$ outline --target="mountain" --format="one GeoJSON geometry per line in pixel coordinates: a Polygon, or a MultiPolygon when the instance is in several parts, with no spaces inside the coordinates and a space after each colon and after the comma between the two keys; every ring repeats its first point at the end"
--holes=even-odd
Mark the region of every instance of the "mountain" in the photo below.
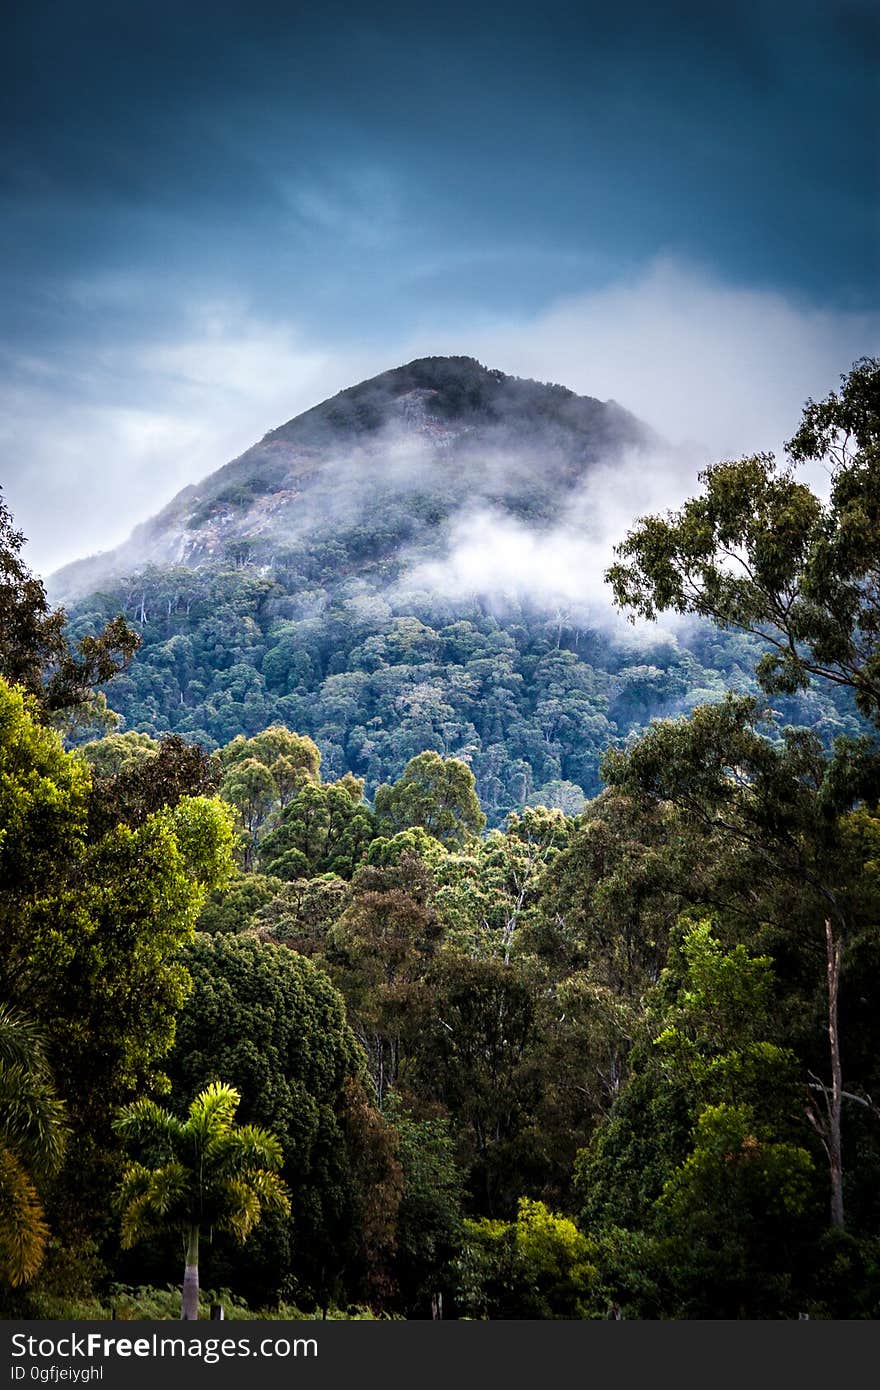
{"type": "MultiPolygon", "coordinates": [[[[106,696],[126,727],[155,736],[171,731],[214,748],[277,723],[316,740],[326,780],[351,772],[364,780],[367,794],[399,775],[409,759],[428,748],[469,762],[489,824],[498,825],[510,811],[538,802],[576,812],[599,789],[602,752],[659,716],[682,713],[731,689],[753,690],[757,643],[713,627],[639,631],[611,621],[602,597],[601,563],[588,566],[580,540],[617,462],[625,467],[623,491],[637,488],[639,452],[650,467],[652,433],[621,407],[484,368],[468,357],[420,359],[347,390],[268,434],[245,454],[179,495],[116,551],[69,567],[57,575],[52,590],[67,597],[73,638],[93,633],[120,611],[141,634],[142,645],[130,668],[109,685],[106,696]],[[477,566],[457,573],[463,530],[477,566]],[[568,600],[554,587],[559,574],[568,582],[568,600]],[[502,561],[514,583],[496,583],[502,561]]],[[[850,701],[834,687],[776,701],[785,721],[813,728],[824,740],[860,729],[850,701]]]]}
{"type": "Polygon", "coordinates": [[[236,459],[179,494],[117,549],[67,566],[49,579],[52,596],[67,600],[113,578],[151,566],[183,565],[193,567],[244,557],[265,565],[278,550],[324,535],[338,538],[381,519],[383,556],[398,548],[435,550],[456,513],[483,504],[537,524],[550,523],[563,512],[567,498],[594,465],[656,442],[649,429],[617,404],[579,396],[564,387],[515,378],[465,357],[422,358],[356,385],[278,427],[236,459]]]}

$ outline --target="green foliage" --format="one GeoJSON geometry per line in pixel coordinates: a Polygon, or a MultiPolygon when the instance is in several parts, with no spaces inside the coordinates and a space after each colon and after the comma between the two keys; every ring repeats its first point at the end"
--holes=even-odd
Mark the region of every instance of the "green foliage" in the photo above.
{"type": "Polygon", "coordinates": [[[304,786],[281,812],[276,827],[260,842],[259,859],[266,872],[285,880],[330,873],[345,878],[351,878],[367,846],[376,834],[374,818],[362,799],[363,783],[348,776],[335,783],[304,786]]]}
{"type": "Polygon", "coordinates": [[[703,885],[694,884],[706,853],[706,839],[696,843],[692,827],[667,804],[653,804],[647,797],[611,789],[592,801],[557,856],[549,862],[538,909],[528,929],[529,943],[558,974],[587,969],[596,984],[609,988],[615,995],[634,1002],[639,1000],[665,964],[672,925],[688,901],[689,888],[698,893],[703,885]]]}
{"type": "Polygon", "coordinates": [[[555,1214],[539,1201],[521,1199],[515,1223],[484,1220],[466,1222],[465,1246],[458,1263],[459,1301],[469,1316],[492,1318],[582,1318],[591,1316],[593,1288],[597,1279],[594,1248],[569,1219],[555,1214]]]}
{"type": "Polygon", "coordinates": [[[25,537],[14,528],[11,512],[0,497],[0,677],[23,688],[34,697],[42,720],[64,726],[103,722],[107,708],[96,688],[128,665],[139,645],[139,638],[120,615],[110,618],[99,632],[84,634],[74,647],[67,636],[67,616],[63,609],[51,609],[42,582],[30,572],[19,556],[25,537]]]}
{"type": "MultiPolygon", "coordinates": [[[[726,953],[705,921],[687,925],[669,971],[672,999],[659,1010],[659,1031],[650,1049],[639,1054],[636,1074],[590,1151],[581,1156],[576,1177],[585,1202],[584,1219],[592,1230],[623,1225],[647,1235],[650,1245],[639,1253],[653,1274],[642,1294],[654,1316],[658,1305],[671,1316],[791,1316],[809,1285],[809,1272],[797,1273],[817,1229],[817,1177],[794,1053],[765,1039],[773,1027],[774,983],[770,959],[750,956],[741,944],[726,953]]],[[[619,1268],[615,1298],[632,1299],[631,1272],[619,1268]]]]}
{"type": "Polygon", "coordinates": [[[32,703],[0,680],[0,910],[5,925],[0,950],[0,986],[4,999],[33,1018],[45,1040],[47,1061],[68,1111],[72,1132],[67,1161],[46,1199],[50,1223],[77,1241],[107,1207],[103,1193],[114,1158],[109,1123],[111,1109],[147,1085],[162,1084],[162,1060],[173,1042],[176,1017],[190,982],[177,953],[189,937],[208,890],[222,883],[231,866],[232,829],[227,811],[218,801],[190,796],[145,816],[133,827],[121,822],[94,836],[89,822],[91,783],[86,761],[63,750],[59,737],[36,721],[32,703]]]}
{"type": "Polygon", "coordinates": [[[380,827],[391,835],[411,827],[420,827],[444,845],[462,847],[485,827],[486,820],[477,798],[473,773],[458,759],[444,759],[435,751],[427,751],[410,760],[401,777],[391,786],[378,787],[375,798],[375,810],[380,827]]]}
{"type": "Polygon", "coordinates": [[[145,734],[130,730],[124,733],[116,731],[102,738],[82,744],[79,751],[89,764],[95,777],[111,777],[132,766],[138,766],[154,757],[159,747],[158,741],[145,734]]]}
{"type": "Polygon", "coordinates": [[[667,609],[704,616],[758,636],[769,648],[756,669],[764,689],[773,692],[803,690],[814,676],[852,689],[862,713],[880,722],[880,613],[875,580],[876,557],[880,543],[880,360],[862,359],[842,381],[842,389],[819,404],[807,402],[800,428],[786,448],[793,464],[827,460],[832,476],[831,496],[825,504],[788,469],[780,470],[770,454],[714,465],[701,475],[704,491],[676,513],[643,519],[617,550],[620,561],[607,573],[618,603],[650,618],[667,609]]]}
{"type": "Polygon", "coordinates": [[[37,1185],[60,1167],[67,1136],[65,1108],[58,1099],[45,1054],[43,1037],[30,1019],[8,1006],[0,1004],[0,1279],[15,1287],[31,1281],[43,1258],[48,1231],[37,1185]]]}
{"type": "Polygon", "coordinates": [[[178,1091],[189,1095],[220,1074],[230,1077],[246,1097],[244,1113],[277,1132],[285,1152],[288,1172],[302,1187],[302,1172],[307,1172],[320,1127],[330,1125],[347,1079],[358,1072],[358,1057],[352,1035],[346,1024],[344,1003],[324,973],[295,953],[249,937],[198,934],[183,955],[193,982],[192,991],[179,1020],[176,1044],[167,1066],[178,1091]]]}
{"type": "MultiPolygon", "coordinates": [[[[574,611],[551,623],[540,605],[515,601],[500,615],[477,599],[451,599],[387,589],[388,574],[368,571],[353,555],[345,563],[359,571],[355,582],[333,561],[318,577],[305,577],[317,540],[305,540],[302,558],[291,568],[278,552],[265,573],[214,565],[197,571],[149,572],[79,605],[73,623],[76,633],[92,633],[121,607],[142,636],[138,658],[108,689],[127,726],[155,736],[170,731],[213,748],[279,723],[315,740],[328,782],[349,772],[364,780],[367,795],[400,776],[409,759],[427,750],[468,761],[488,824],[499,826],[510,811],[547,801],[572,816],[600,789],[598,762],[608,743],[642,727],[646,721],[722,697],[726,687],[756,691],[752,670],[762,651],[758,640],[697,625],[674,638],[642,636],[640,659],[574,611]]],[[[837,733],[860,732],[850,693],[834,686],[786,697],[778,702],[786,720],[815,727],[826,744],[837,733]]],[[[407,499],[393,498],[393,506],[405,513],[407,499]]]]}
{"type": "Polygon", "coordinates": [[[254,917],[267,903],[271,902],[282,887],[282,880],[265,875],[239,873],[233,875],[223,887],[212,891],[201,910],[197,923],[197,930],[211,935],[221,933],[236,933],[246,930],[254,917]]]}
{"type": "Polygon", "coordinates": [[[815,1170],[811,1156],[802,1146],[774,1141],[757,1125],[749,1106],[722,1104],[703,1108],[698,1119],[693,1150],[668,1181],[657,1204],[658,1253],[666,1267],[666,1281],[671,1286],[673,1315],[683,1317],[793,1316],[798,1304],[799,1266],[814,1234],[815,1170]]]}
{"type": "Polygon", "coordinates": [[[454,953],[442,953],[436,958],[429,976],[431,1005],[420,1029],[409,1081],[415,1093],[439,1099],[454,1118],[459,1156],[480,1209],[491,1215],[512,1210],[535,1155],[531,1126],[541,1089],[541,1074],[535,1063],[539,1048],[539,1006],[527,972],[507,966],[497,958],[477,960],[454,953]]]}
{"type": "Polygon", "coordinates": [[[249,739],[239,734],[221,751],[224,771],[220,789],[222,797],[236,808],[244,833],[244,857],[246,866],[250,868],[261,831],[274,813],[285,807],[298,792],[319,780],[320,752],[311,739],[298,736],[281,725],[273,725],[249,739]]]}
{"type": "Polygon", "coordinates": [[[325,874],[309,879],[297,879],[285,884],[278,879],[275,894],[252,916],[250,928],[260,939],[287,946],[307,956],[323,955],[328,933],[345,910],[350,892],[348,883],[332,874],[325,874]]]}
{"type": "Polygon", "coordinates": [[[354,1030],[365,1052],[377,1103],[381,1106],[387,1091],[394,1088],[407,1066],[419,1024],[422,1001],[426,998],[425,977],[441,943],[442,926],[432,902],[433,881],[422,862],[412,855],[403,855],[396,865],[381,868],[363,865],[356,875],[347,907],[327,935],[326,959],[333,976],[343,990],[354,1030]]]}
{"type": "Polygon", "coordinates": [[[393,1124],[398,1142],[397,1156],[402,1172],[402,1187],[397,1215],[394,1270],[397,1287],[397,1303],[410,1316],[428,1316],[433,1299],[445,1292],[448,1301],[453,1279],[452,1262],[459,1250],[463,1234],[462,1213],[463,1177],[456,1162],[454,1141],[448,1120],[433,1118],[419,1120],[400,1106],[392,1095],[386,1114],[393,1124]]]}
{"type": "Polygon", "coordinates": [[[92,769],[92,783],[89,801],[89,836],[95,840],[121,822],[134,828],[142,825],[150,815],[178,804],[183,798],[210,797],[216,792],[219,782],[219,767],[200,745],[188,743],[178,735],[164,736],[158,743],[150,739],[149,745],[127,743],[131,739],[141,740],[141,735],[112,735],[107,739],[85,745],[82,751],[92,769]],[[127,757],[125,743],[137,750],[127,757]],[[110,742],[111,748],[105,749],[104,744],[110,742]]]}
{"type": "MultiPolygon", "coordinates": [[[[112,1283],[102,1297],[92,1294],[81,1296],[55,1295],[34,1289],[16,1303],[16,1315],[46,1321],[166,1321],[180,1318],[181,1288],[112,1283]]],[[[209,1320],[215,1303],[223,1307],[225,1321],[312,1321],[315,1313],[282,1301],[267,1307],[250,1304],[227,1288],[199,1290],[199,1319],[209,1320]]],[[[329,1320],[377,1320],[370,1307],[352,1305],[342,1308],[330,1304],[321,1314],[329,1320]]]]}
{"type": "Polygon", "coordinates": [[[289,1213],[289,1195],[277,1171],[282,1165],[282,1148],[274,1134],[262,1127],[234,1123],[240,1097],[235,1087],[213,1081],[192,1100],[185,1121],[144,1098],[122,1109],[113,1127],[144,1156],[145,1162],[133,1161],[124,1170],[119,1196],[123,1248],[129,1247],[157,1232],[177,1231],[187,1239],[186,1270],[183,1288],[184,1317],[198,1318],[198,1283],[192,1281],[192,1271],[198,1269],[200,1229],[228,1232],[240,1243],[244,1243],[265,1212],[289,1213]]]}
{"type": "Polygon", "coordinates": [[[294,1197],[292,1223],[269,1221],[250,1252],[232,1261],[220,1250],[212,1257],[215,1276],[234,1283],[246,1276],[265,1297],[277,1292],[294,1269],[304,1270],[321,1245],[329,1243],[349,1195],[343,1121],[348,1086],[362,1065],[346,1016],[344,1002],[321,970],[289,949],[230,934],[198,935],[185,951],[182,959],[192,979],[192,991],[179,1017],[175,1047],[167,1064],[175,1092],[183,1101],[220,1076],[229,1080],[243,1094],[242,1118],[276,1133],[284,1153],[283,1177],[294,1197]]]}

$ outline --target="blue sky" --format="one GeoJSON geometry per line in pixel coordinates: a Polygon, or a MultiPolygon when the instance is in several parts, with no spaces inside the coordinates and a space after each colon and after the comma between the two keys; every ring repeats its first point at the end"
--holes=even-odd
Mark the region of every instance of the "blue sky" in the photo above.
{"type": "Polygon", "coordinates": [[[285,418],[346,384],[422,352],[470,352],[505,370],[546,377],[628,404],[664,431],[726,450],[774,445],[807,394],[824,392],[860,353],[878,350],[878,13],[868,0],[736,0],[719,7],[689,0],[615,6],[589,3],[310,5],[249,0],[18,1],[11,7],[0,88],[5,155],[0,183],[1,373],[0,480],[31,541],[30,561],[41,569],[118,542],[136,521],[285,418]]]}

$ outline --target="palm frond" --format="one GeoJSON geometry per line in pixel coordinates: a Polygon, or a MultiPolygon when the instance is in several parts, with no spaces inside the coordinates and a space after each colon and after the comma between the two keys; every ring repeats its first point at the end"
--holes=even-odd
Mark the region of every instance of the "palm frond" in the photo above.
{"type": "Polygon", "coordinates": [[[48,1072],[43,1036],[37,1024],[10,1004],[4,1002],[0,1007],[0,1065],[23,1066],[36,1073],[48,1072]]]}
{"type": "Polygon", "coordinates": [[[67,1136],[66,1108],[57,1097],[49,1077],[35,1072],[26,1064],[0,1060],[0,1141],[15,1152],[34,1173],[47,1176],[57,1171],[64,1153],[67,1136]]]}
{"type": "Polygon", "coordinates": [[[184,1165],[178,1162],[171,1162],[159,1168],[150,1169],[141,1164],[132,1164],[124,1172],[118,1201],[122,1209],[122,1244],[127,1248],[167,1225],[169,1216],[177,1210],[182,1223],[188,1220],[187,1210],[190,1204],[190,1173],[184,1165]]]}
{"type": "Polygon", "coordinates": [[[236,1128],[234,1119],[240,1098],[237,1089],[218,1080],[206,1087],[192,1102],[186,1122],[176,1119],[151,1101],[139,1101],[122,1111],[114,1127],[127,1138],[152,1143],[155,1156],[166,1160],[153,1168],[142,1162],[131,1163],[124,1173],[119,1195],[123,1245],[129,1246],[160,1228],[185,1229],[211,1223],[244,1241],[266,1210],[290,1212],[289,1195],[277,1172],[283,1161],[282,1147],[271,1131],[252,1125],[236,1128]]]}
{"type": "Polygon", "coordinates": [[[8,1149],[0,1147],[0,1275],[15,1287],[25,1284],[33,1277],[41,1263],[48,1234],[42,1207],[35,1188],[28,1174],[16,1156],[8,1149]]]}
{"type": "Polygon", "coordinates": [[[140,1163],[130,1163],[123,1172],[117,1200],[120,1205],[129,1201],[148,1190],[150,1178],[152,1170],[140,1163]]]}
{"type": "Polygon", "coordinates": [[[217,1223],[218,1228],[231,1232],[240,1243],[244,1242],[252,1229],[259,1221],[261,1214],[259,1196],[243,1178],[230,1178],[221,1184],[218,1196],[222,1194],[223,1204],[217,1223]]]}
{"type": "Polygon", "coordinates": [[[143,1149],[152,1148],[158,1153],[170,1157],[182,1140],[185,1126],[178,1118],[150,1099],[142,1098],[122,1108],[113,1122],[113,1128],[124,1138],[133,1142],[143,1149]]]}
{"type": "Polygon", "coordinates": [[[246,1180],[257,1196],[264,1210],[286,1215],[291,1212],[291,1200],[289,1190],[286,1185],[276,1172],[263,1169],[249,1171],[246,1180]]]}
{"type": "Polygon", "coordinates": [[[205,1150],[219,1169],[232,1175],[256,1164],[268,1169],[280,1169],[283,1163],[283,1150],[276,1136],[265,1128],[249,1125],[213,1137],[205,1150]]]}
{"type": "Polygon", "coordinates": [[[189,1109],[188,1127],[205,1142],[210,1141],[213,1137],[230,1129],[234,1121],[234,1117],[240,1101],[240,1094],[234,1087],[219,1081],[211,1083],[193,1099],[189,1109]]]}

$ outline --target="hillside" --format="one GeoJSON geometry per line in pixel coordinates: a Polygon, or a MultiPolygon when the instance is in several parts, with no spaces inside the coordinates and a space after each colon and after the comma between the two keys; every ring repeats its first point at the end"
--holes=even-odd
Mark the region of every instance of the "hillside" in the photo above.
{"type": "MultiPolygon", "coordinates": [[[[600,788],[598,766],[602,751],[658,715],[680,713],[731,688],[754,691],[755,644],[741,636],[695,626],[674,633],[653,628],[640,635],[610,621],[599,575],[567,575],[567,597],[542,584],[542,559],[523,565],[516,593],[453,582],[447,557],[464,520],[489,577],[507,526],[515,527],[513,567],[532,536],[548,538],[546,561],[554,557],[553,537],[594,469],[644,455],[656,444],[650,431],[620,407],[486,369],[468,358],[431,358],[409,364],[343,392],[270,433],[249,451],[176,498],[115,553],[68,568],[55,577],[53,591],[87,590],[72,606],[73,631],[82,636],[121,610],[142,635],[143,646],[127,674],[114,680],[107,694],[128,727],[155,735],[171,730],[213,748],[277,722],[316,739],[328,778],[352,772],[365,779],[368,796],[425,748],[468,761],[491,825],[531,800],[576,810],[600,788]]],[[[858,728],[849,697],[831,688],[780,701],[783,717],[813,726],[824,739],[858,728]]]]}
{"type": "Polygon", "coordinates": [[[383,518],[383,534],[358,560],[360,565],[404,544],[435,549],[447,524],[460,510],[486,504],[516,516],[549,523],[562,513],[567,498],[593,465],[651,445],[652,432],[617,404],[577,396],[563,387],[514,378],[464,357],[421,359],[354,386],[277,428],[236,459],[178,495],[116,550],[66,566],[48,581],[51,593],[62,600],[147,565],[202,565],[243,558],[242,545],[254,562],[267,563],[278,552],[325,534],[346,535],[383,518]]]}

